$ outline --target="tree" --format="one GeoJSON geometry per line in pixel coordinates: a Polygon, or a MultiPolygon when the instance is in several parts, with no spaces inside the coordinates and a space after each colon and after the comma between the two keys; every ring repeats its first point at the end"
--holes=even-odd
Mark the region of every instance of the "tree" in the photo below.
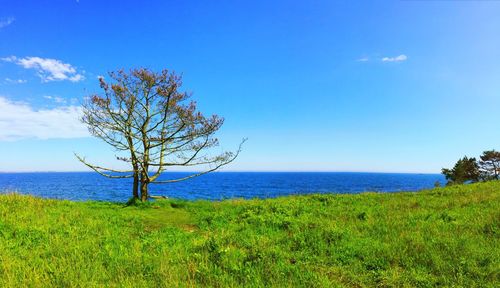
{"type": "Polygon", "coordinates": [[[218,139],[213,136],[221,128],[224,119],[216,115],[207,118],[197,111],[196,102],[188,101],[190,94],[179,91],[182,84],[182,77],[166,70],[157,73],[145,68],[132,70],[128,73],[122,70],[108,73],[112,83],[107,83],[102,76],[99,80],[104,95],[93,95],[87,99],[83,105],[83,114],[81,121],[86,124],[91,134],[113,147],[119,154],[116,159],[127,163],[130,168],[126,170],[118,170],[90,164],[82,157],[75,154],[80,161],[99,174],[109,178],[133,178],[132,196],[134,200],[148,201],[149,195],[149,184],[171,183],[190,179],[216,170],[234,161],[240,152],[244,139],[236,152],[220,152],[213,155],[214,148],[219,146],[218,139]],[[202,171],[177,179],[161,179],[160,177],[167,169],[176,166],[201,167],[202,171]]]}
{"type": "Polygon", "coordinates": [[[480,175],[479,166],[475,158],[469,158],[465,155],[463,158],[458,160],[452,169],[443,168],[442,171],[448,181],[447,185],[456,184],[462,184],[466,182],[476,182],[480,180],[480,175]]]}
{"type": "Polygon", "coordinates": [[[500,152],[493,150],[484,151],[480,158],[479,165],[483,180],[500,180],[500,152]]]}

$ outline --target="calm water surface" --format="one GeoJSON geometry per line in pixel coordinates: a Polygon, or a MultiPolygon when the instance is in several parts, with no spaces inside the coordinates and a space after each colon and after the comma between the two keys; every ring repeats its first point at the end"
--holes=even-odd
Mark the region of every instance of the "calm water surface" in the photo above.
{"type": "MultiPolygon", "coordinates": [[[[445,183],[444,177],[439,174],[404,174],[382,173],[296,172],[220,172],[205,175],[183,182],[159,185],[151,185],[151,194],[192,200],[201,199],[218,200],[228,198],[264,198],[295,194],[322,193],[358,193],[368,191],[388,192],[405,191],[415,191],[433,187],[436,180],[445,183]]],[[[0,173],[0,192],[12,191],[50,198],[77,200],[99,200],[125,202],[131,195],[131,181],[127,179],[107,179],[95,173],[87,172],[51,173],[0,173]]],[[[178,178],[188,174],[181,172],[171,172],[164,178],[178,178]]]]}

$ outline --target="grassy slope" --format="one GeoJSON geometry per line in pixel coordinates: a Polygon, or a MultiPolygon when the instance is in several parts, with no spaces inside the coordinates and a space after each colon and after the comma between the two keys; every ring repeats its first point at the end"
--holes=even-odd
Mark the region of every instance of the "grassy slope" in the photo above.
{"type": "Polygon", "coordinates": [[[500,266],[500,182],[486,183],[437,189],[415,193],[295,196],[264,200],[230,200],[221,202],[165,200],[141,207],[126,207],[111,203],[57,201],[17,195],[0,195],[0,286],[62,287],[67,286],[166,286],[282,286],[332,287],[339,286],[415,286],[428,287],[436,285],[473,287],[498,285],[500,266]]]}

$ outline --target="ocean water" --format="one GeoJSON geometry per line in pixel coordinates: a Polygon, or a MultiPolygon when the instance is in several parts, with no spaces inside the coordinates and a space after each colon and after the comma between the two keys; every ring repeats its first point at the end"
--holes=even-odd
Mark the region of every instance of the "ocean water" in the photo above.
{"type": "MultiPolygon", "coordinates": [[[[296,194],[325,193],[359,193],[369,191],[385,192],[414,191],[433,187],[436,181],[445,184],[444,176],[437,174],[364,173],[322,172],[216,172],[178,183],[150,185],[151,194],[191,200],[198,199],[220,200],[230,198],[265,198],[296,194]]],[[[0,173],[0,193],[14,192],[50,198],[77,200],[95,200],[124,202],[128,200],[131,195],[131,179],[109,179],[92,172],[78,172],[58,173],[48,172],[46,173],[0,173]]],[[[165,178],[176,178],[188,175],[182,172],[172,172],[166,174],[165,178]]]]}

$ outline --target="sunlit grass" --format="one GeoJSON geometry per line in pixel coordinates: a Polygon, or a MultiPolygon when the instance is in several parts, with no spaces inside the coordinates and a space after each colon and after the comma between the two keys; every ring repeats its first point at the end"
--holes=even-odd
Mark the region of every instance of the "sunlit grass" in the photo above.
{"type": "Polygon", "coordinates": [[[294,196],[263,200],[229,200],[220,202],[165,200],[129,208],[117,203],[59,201],[14,194],[0,195],[0,287],[73,287],[112,286],[119,287],[236,286],[275,287],[298,286],[311,287],[362,286],[427,287],[437,286],[488,287],[498,286],[500,266],[500,241],[499,237],[500,215],[500,182],[442,188],[414,193],[367,193],[359,195],[322,195],[294,196]]]}

